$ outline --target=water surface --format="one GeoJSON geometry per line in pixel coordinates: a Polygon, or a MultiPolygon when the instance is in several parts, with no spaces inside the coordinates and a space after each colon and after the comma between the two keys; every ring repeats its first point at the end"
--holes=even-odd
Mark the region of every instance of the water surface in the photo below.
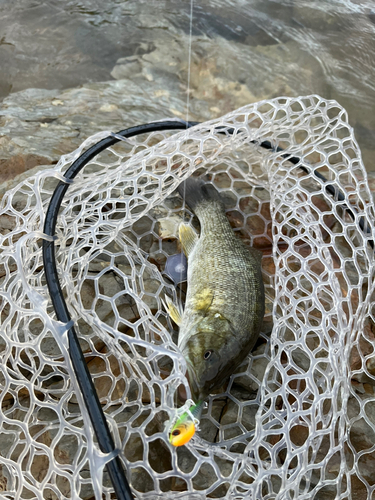
{"type": "MultiPolygon", "coordinates": [[[[206,92],[212,91],[212,77],[216,79],[217,104],[210,108],[213,117],[228,111],[233,102],[227,99],[229,93],[242,92],[244,100],[267,98],[283,95],[295,96],[316,93],[328,99],[335,99],[347,109],[368,170],[375,170],[375,163],[372,159],[375,147],[375,8],[373,1],[325,0],[316,1],[302,0],[193,0],[191,102],[194,109],[194,96],[204,97],[206,92]]],[[[164,75],[164,85],[171,94],[187,84],[190,20],[190,2],[178,0],[136,0],[103,2],[98,0],[66,1],[52,0],[42,3],[31,0],[1,0],[0,8],[0,98],[27,88],[64,89],[90,82],[99,82],[121,77],[121,72],[112,72],[118,60],[150,54],[150,64],[154,64],[154,71],[145,75],[145,84],[152,86],[157,74],[164,75]]],[[[207,113],[202,113],[202,118],[207,119],[207,113]]],[[[199,108],[193,111],[199,115],[199,108]]]]}

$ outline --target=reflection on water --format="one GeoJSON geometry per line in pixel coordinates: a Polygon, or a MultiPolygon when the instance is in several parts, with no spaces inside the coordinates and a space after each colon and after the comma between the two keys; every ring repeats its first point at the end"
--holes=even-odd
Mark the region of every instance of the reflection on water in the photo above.
{"type": "MultiPolygon", "coordinates": [[[[196,116],[200,114],[199,108],[194,108],[194,98],[203,98],[212,81],[206,76],[214,74],[217,81],[227,82],[221,86],[217,84],[217,105],[208,109],[214,117],[228,111],[233,102],[225,98],[225,94],[239,92],[249,101],[283,94],[292,96],[316,93],[339,101],[347,110],[361,147],[368,170],[375,170],[372,158],[375,147],[375,117],[372,111],[375,104],[375,5],[372,0],[194,0],[192,51],[193,58],[191,103],[196,116]]],[[[142,72],[146,82],[152,83],[163,73],[163,83],[171,94],[186,84],[190,2],[185,0],[111,0],[104,2],[96,0],[68,1],[52,0],[41,3],[34,0],[3,0],[0,5],[0,65],[3,70],[0,75],[0,98],[19,90],[32,87],[52,89],[74,87],[87,82],[102,81],[126,77],[132,79],[132,73],[142,72]],[[132,56],[143,56],[153,71],[145,70],[132,56]],[[126,63],[116,65],[119,59],[126,63]]],[[[201,112],[202,118],[206,119],[208,114],[201,112]]]]}

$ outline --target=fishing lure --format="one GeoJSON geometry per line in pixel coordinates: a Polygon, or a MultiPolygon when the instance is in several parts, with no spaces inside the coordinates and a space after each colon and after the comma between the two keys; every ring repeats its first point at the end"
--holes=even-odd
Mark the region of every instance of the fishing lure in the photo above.
{"type": "Polygon", "coordinates": [[[170,426],[169,440],[172,445],[177,447],[182,446],[188,443],[194,435],[197,430],[199,425],[200,419],[204,406],[204,401],[202,400],[195,404],[191,401],[190,402],[192,405],[170,426]]]}

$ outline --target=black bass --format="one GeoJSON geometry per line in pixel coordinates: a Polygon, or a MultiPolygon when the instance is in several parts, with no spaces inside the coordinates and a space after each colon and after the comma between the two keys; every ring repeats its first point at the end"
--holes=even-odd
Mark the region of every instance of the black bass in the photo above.
{"type": "Polygon", "coordinates": [[[201,226],[200,238],[190,225],[181,224],[179,228],[179,237],[185,254],[188,260],[188,287],[184,312],[167,299],[168,312],[179,328],[178,345],[187,363],[189,382],[194,401],[203,401],[215,390],[221,387],[226,380],[246,357],[254,346],[258,338],[263,319],[265,306],[264,289],[261,271],[261,253],[254,249],[246,247],[235,235],[225,214],[224,205],[216,189],[200,180],[190,178],[179,186],[178,191],[198,218],[201,226]]]}

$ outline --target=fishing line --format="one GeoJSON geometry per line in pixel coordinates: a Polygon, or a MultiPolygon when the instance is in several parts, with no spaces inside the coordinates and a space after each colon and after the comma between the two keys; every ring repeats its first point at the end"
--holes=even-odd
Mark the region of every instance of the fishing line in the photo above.
{"type": "MultiPolygon", "coordinates": [[[[186,109],[186,128],[188,128],[189,118],[190,92],[190,88],[191,66],[191,56],[192,38],[193,16],[193,6],[194,0],[190,0],[190,18],[189,33],[188,68],[187,92],[186,109]]],[[[182,284],[183,270],[181,267],[180,276],[179,299],[180,304],[182,304],[182,284]]],[[[183,188],[183,205],[185,210],[186,186],[184,183],[183,188]]]]}
{"type": "Polygon", "coordinates": [[[189,115],[190,93],[190,86],[191,64],[191,57],[192,37],[193,15],[193,4],[194,0],[191,0],[190,5],[190,21],[189,40],[188,61],[188,71],[187,92],[187,100],[186,107],[187,105],[186,116],[186,122],[188,125],[189,121],[189,115]]]}

